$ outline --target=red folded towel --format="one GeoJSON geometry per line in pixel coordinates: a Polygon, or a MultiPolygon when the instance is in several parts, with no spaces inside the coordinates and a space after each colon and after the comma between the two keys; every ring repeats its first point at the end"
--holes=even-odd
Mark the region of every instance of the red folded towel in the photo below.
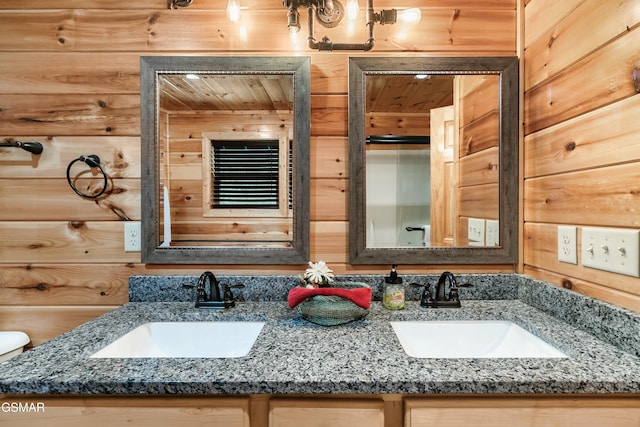
{"type": "Polygon", "coordinates": [[[311,288],[297,287],[290,290],[288,296],[288,304],[290,308],[293,308],[305,300],[318,295],[329,296],[339,296],[348,299],[357,305],[365,309],[369,309],[372,295],[372,289],[365,287],[349,289],[329,287],[321,288],[311,288]]]}

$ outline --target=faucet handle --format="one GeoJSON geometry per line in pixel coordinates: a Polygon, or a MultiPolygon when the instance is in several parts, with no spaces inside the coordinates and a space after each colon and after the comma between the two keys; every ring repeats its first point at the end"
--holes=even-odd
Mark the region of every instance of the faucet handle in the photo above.
{"type": "Polygon", "coordinates": [[[459,284],[458,285],[457,282],[455,286],[451,286],[449,291],[448,300],[453,301],[459,301],[459,294],[458,292],[460,287],[473,287],[473,285],[468,283],[459,284]]]}
{"type": "Polygon", "coordinates": [[[223,287],[223,301],[226,308],[234,307],[236,300],[231,289],[240,289],[245,288],[245,284],[228,285],[224,284],[223,287]]]}
{"type": "Polygon", "coordinates": [[[431,294],[430,288],[430,284],[428,283],[424,284],[420,284],[414,282],[409,284],[411,286],[424,288],[421,297],[420,301],[420,305],[424,307],[430,306],[430,305],[433,301],[432,292],[431,294]]]}

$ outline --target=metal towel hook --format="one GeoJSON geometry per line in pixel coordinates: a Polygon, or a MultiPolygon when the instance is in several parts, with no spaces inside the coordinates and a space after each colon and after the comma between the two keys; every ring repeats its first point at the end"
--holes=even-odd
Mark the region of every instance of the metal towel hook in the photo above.
{"type": "Polygon", "coordinates": [[[92,155],[85,156],[80,156],[70,162],[67,168],[66,175],[69,186],[73,189],[75,193],[84,198],[94,199],[98,198],[104,194],[107,188],[108,184],[108,178],[105,172],[100,163],[100,158],[96,155],[92,155]],[[75,180],[71,180],[70,172],[73,165],[79,161],[84,162],[91,168],[98,168],[100,172],[103,176],[103,186],[101,190],[97,194],[91,195],[81,192],[74,184],[75,180]]]}
{"type": "Polygon", "coordinates": [[[0,147],[15,147],[20,148],[31,153],[35,155],[40,155],[43,151],[43,147],[42,143],[38,142],[30,142],[14,141],[6,140],[0,143],[0,147]]]}

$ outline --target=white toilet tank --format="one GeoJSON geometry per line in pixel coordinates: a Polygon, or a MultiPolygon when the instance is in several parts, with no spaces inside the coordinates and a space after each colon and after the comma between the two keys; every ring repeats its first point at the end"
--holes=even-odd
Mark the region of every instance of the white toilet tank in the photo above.
{"type": "Polygon", "coordinates": [[[23,352],[24,346],[28,344],[30,340],[29,336],[26,333],[18,331],[0,331],[0,362],[5,361],[23,352]]]}

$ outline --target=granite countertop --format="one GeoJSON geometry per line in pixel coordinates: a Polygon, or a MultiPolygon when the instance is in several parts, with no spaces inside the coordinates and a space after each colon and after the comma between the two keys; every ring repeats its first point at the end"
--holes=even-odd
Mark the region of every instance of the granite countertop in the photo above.
{"type": "Polygon", "coordinates": [[[334,327],[319,326],[302,320],[297,311],[289,309],[285,301],[248,301],[225,311],[195,309],[193,302],[131,302],[2,364],[0,371],[0,393],[7,394],[310,394],[326,393],[365,394],[394,393],[411,394],[512,393],[535,394],[640,393],[640,358],[637,351],[640,327],[640,315],[570,294],[562,289],[536,283],[535,293],[547,293],[549,298],[567,298],[574,306],[559,314],[527,303],[532,294],[529,284],[519,281],[517,299],[464,299],[461,309],[427,309],[420,307],[417,301],[408,301],[405,310],[391,311],[384,309],[379,301],[374,301],[370,313],[364,320],[334,327]],[[389,320],[505,319],[517,323],[569,355],[567,359],[420,359],[407,356],[391,328],[389,320]],[[142,323],[153,321],[208,321],[212,320],[241,320],[264,321],[265,325],[250,353],[246,357],[223,359],[89,359],[90,355],[142,323]],[[578,325],[567,312],[577,308],[571,298],[579,298],[599,320],[589,327],[587,318],[578,325]],[[595,337],[604,329],[604,322],[613,331],[618,323],[626,325],[614,344],[595,337]],[[636,336],[636,341],[629,342],[629,336],[636,336]]]}

